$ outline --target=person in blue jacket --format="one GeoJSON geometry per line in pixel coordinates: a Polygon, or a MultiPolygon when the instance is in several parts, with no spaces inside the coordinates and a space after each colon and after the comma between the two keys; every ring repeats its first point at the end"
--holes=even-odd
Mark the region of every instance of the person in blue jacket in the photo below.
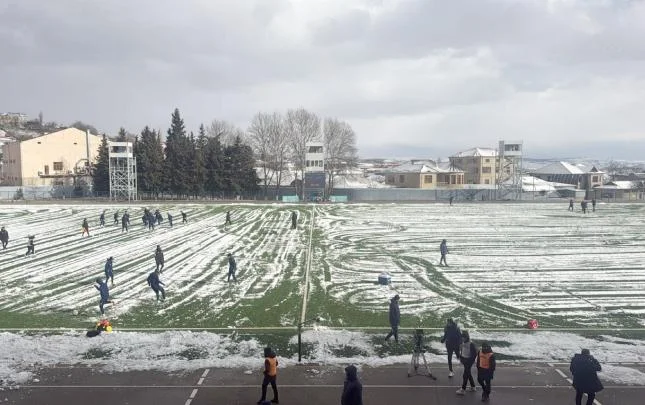
{"type": "Polygon", "coordinates": [[[165,291],[162,285],[166,286],[165,285],[164,283],[160,281],[157,271],[152,271],[149,275],[147,279],[148,284],[155,293],[156,295],[157,301],[159,301],[159,294],[160,292],[162,296],[162,300],[165,300],[165,291]]]}
{"type": "Polygon", "coordinates": [[[105,282],[107,283],[108,280],[112,280],[111,281],[112,286],[114,284],[113,279],[113,257],[109,257],[106,261],[104,269],[106,278],[105,282]]]}
{"type": "Polygon", "coordinates": [[[109,303],[111,304],[114,302],[110,298],[109,293],[109,289],[107,283],[100,278],[95,279],[96,284],[95,287],[100,293],[100,300],[99,307],[102,315],[104,313],[104,305],[109,303]]]}

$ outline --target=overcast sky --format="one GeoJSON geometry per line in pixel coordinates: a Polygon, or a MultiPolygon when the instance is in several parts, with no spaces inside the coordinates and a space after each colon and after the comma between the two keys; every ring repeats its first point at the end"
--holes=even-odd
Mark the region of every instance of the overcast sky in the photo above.
{"type": "Polygon", "coordinates": [[[302,106],[321,115],[347,120],[357,132],[360,157],[440,157],[474,147],[496,147],[499,140],[523,140],[527,155],[537,157],[580,156],[645,160],[645,2],[633,0],[123,0],[0,0],[0,112],[22,112],[67,124],[80,119],[112,134],[121,126],[138,133],[145,124],[166,131],[172,110],[178,106],[190,131],[215,119],[229,120],[244,128],[256,112],[284,111],[302,106]]]}

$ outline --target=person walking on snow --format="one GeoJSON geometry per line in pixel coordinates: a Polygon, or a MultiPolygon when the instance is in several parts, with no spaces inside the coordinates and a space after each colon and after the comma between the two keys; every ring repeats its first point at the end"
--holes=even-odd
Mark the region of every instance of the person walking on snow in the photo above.
{"type": "Polygon", "coordinates": [[[297,214],[294,210],[291,215],[291,220],[292,226],[291,224],[291,229],[297,229],[297,214]]]}
{"type": "Polygon", "coordinates": [[[127,213],[124,213],[121,219],[122,229],[122,234],[125,230],[126,234],[128,231],[128,227],[129,221],[127,213]]]}
{"type": "Polygon", "coordinates": [[[592,212],[595,212],[596,204],[596,199],[594,198],[591,200],[592,204],[592,212]]]}
{"type": "Polygon", "coordinates": [[[4,226],[0,229],[0,241],[2,244],[2,249],[6,249],[9,239],[9,235],[7,230],[6,230],[4,226]]]}
{"type": "Polygon", "coordinates": [[[35,254],[35,244],[34,242],[35,236],[30,235],[28,238],[27,252],[26,252],[25,256],[27,256],[31,254],[35,254]]]}
{"type": "Polygon", "coordinates": [[[159,292],[162,296],[162,301],[165,301],[165,291],[162,285],[165,286],[165,284],[160,281],[157,270],[150,273],[147,279],[147,283],[156,294],[157,301],[159,301],[159,292]]]}
{"type": "Polygon", "coordinates": [[[118,226],[118,209],[113,215],[114,220],[113,223],[113,224],[117,224],[118,226]]]}
{"type": "Polygon", "coordinates": [[[114,285],[113,278],[113,258],[111,255],[106,261],[104,268],[105,275],[106,279],[105,282],[107,283],[108,279],[109,281],[110,279],[112,287],[114,285]]]}
{"type": "Polygon", "coordinates": [[[185,223],[187,223],[187,214],[182,211],[181,212],[182,220],[182,224],[185,223]]]}
{"type": "Polygon", "coordinates": [[[574,211],[574,200],[572,199],[570,199],[569,204],[568,210],[570,211],[574,211]]]}
{"type": "Polygon", "coordinates": [[[101,214],[99,219],[100,221],[100,227],[104,227],[105,225],[105,209],[101,214]]]}
{"type": "Polygon", "coordinates": [[[160,273],[164,272],[163,271],[165,261],[164,259],[164,255],[160,247],[160,245],[157,245],[156,249],[155,254],[156,272],[157,271],[160,273]]]}
{"type": "Polygon", "coordinates": [[[169,224],[169,225],[172,229],[173,225],[173,216],[169,213],[167,213],[167,217],[169,224]]]}
{"type": "Polygon", "coordinates": [[[82,225],[82,237],[86,232],[88,237],[90,236],[89,230],[89,226],[86,218],[84,218],[82,225]]]}
{"type": "Polygon", "coordinates": [[[109,303],[110,304],[114,303],[110,298],[109,293],[109,289],[107,283],[100,278],[95,279],[96,284],[94,286],[100,293],[100,298],[99,307],[101,314],[104,314],[104,305],[109,303]]]}
{"type": "Polygon", "coordinates": [[[227,282],[231,282],[230,281],[231,275],[236,283],[236,261],[232,253],[228,253],[227,256],[228,256],[228,260],[229,266],[227,282]]]}
{"type": "Polygon", "coordinates": [[[227,211],[226,213],[225,224],[224,224],[225,226],[229,225],[233,225],[232,224],[231,218],[230,211],[227,211]]]}
{"type": "Polygon", "coordinates": [[[573,386],[576,391],[576,395],[575,399],[576,405],[582,405],[582,398],[583,394],[587,393],[587,399],[586,404],[591,405],[594,403],[595,395],[604,388],[597,375],[597,371],[601,371],[601,367],[598,361],[591,355],[589,349],[582,349],[581,354],[575,354],[570,365],[570,370],[573,376],[573,386]]]}
{"type": "Polygon", "coordinates": [[[446,256],[449,252],[448,248],[447,247],[447,243],[446,239],[443,239],[440,245],[440,250],[441,256],[439,266],[442,266],[442,262],[447,268],[448,266],[446,260],[446,256]]]}
{"type": "Polygon", "coordinates": [[[452,319],[448,319],[446,325],[444,329],[444,334],[441,340],[441,343],[445,343],[448,358],[449,376],[451,379],[454,376],[452,364],[452,360],[453,352],[459,359],[459,348],[462,342],[461,337],[461,332],[456,322],[452,319]]]}
{"type": "Polygon", "coordinates": [[[279,404],[277,385],[277,373],[278,361],[275,352],[269,347],[264,348],[264,358],[265,356],[263,375],[264,375],[261,387],[261,397],[257,404],[263,404],[266,400],[267,387],[270,383],[273,391],[273,398],[270,403],[279,404]]]}
{"type": "Polygon", "coordinates": [[[496,366],[494,354],[490,345],[485,341],[477,355],[476,362],[478,374],[477,379],[483,390],[482,397],[482,402],[488,402],[491,391],[491,382],[493,378],[496,366]]]}
{"type": "Polygon", "coordinates": [[[391,300],[389,307],[389,320],[391,327],[390,332],[386,335],[385,340],[389,340],[390,337],[394,336],[395,342],[398,343],[398,329],[400,322],[399,296],[397,293],[391,300]]]}
{"type": "Polygon", "coordinates": [[[343,390],[341,398],[341,405],[363,405],[362,396],[362,385],[357,375],[357,369],[354,365],[350,365],[345,368],[346,378],[344,382],[343,390]]]}
{"type": "Polygon", "coordinates": [[[476,391],[475,383],[472,374],[472,367],[475,361],[477,354],[477,350],[474,344],[470,340],[468,331],[464,330],[461,334],[463,343],[460,346],[458,356],[464,368],[462,383],[462,387],[455,392],[459,395],[464,395],[468,383],[470,383],[469,391],[476,391]]]}

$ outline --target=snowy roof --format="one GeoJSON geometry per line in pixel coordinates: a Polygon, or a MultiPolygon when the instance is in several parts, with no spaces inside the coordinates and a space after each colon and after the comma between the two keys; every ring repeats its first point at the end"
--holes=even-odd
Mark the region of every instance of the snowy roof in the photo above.
{"type": "Polygon", "coordinates": [[[481,148],[478,147],[470,149],[460,152],[451,157],[474,157],[483,156],[494,157],[497,155],[497,151],[495,149],[487,148],[481,148]]]}
{"type": "Polygon", "coordinates": [[[623,190],[631,190],[638,189],[640,186],[640,182],[636,181],[612,181],[598,188],[609,188],[623,190]]]}
{"type": "Polygon", "coordinates": [[[449,173],[464,172],[459,169],[446,169],[439,167],[435,166],[431,166],[423,164],[416,164],[408,163],[393,167],[386,170],[387,173],[449,173]]]}
{"type": "Polygon", "coordinates": [[[586,172],[586,170],[584,170],[579,167],[566,162],[559,161],[542,167],[536,170],[535,169],[535,173],[544,174],[582,174],[586,172]]]}

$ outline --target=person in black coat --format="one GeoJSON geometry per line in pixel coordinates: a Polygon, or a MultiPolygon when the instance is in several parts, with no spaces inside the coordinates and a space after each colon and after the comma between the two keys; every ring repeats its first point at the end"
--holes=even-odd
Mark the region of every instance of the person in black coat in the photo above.
{"type": "Polygon", "coordinates": [[[89,228],[88,222],[86,218],[85,217],[82,223],[82,237],[86,232],[89,238],[90,235],[89,230],[89,228]]]}
{"type": "Polygon", "coordinates": [[[34,243],[35,236],[31,236],[31,234],[28,238],[27,252],[26,252],[25,256],[27,256],[31,254],[35,254],[35,241],[34,243]]]}
{"type": "Polygon", "coordinates": [[[291,224],[291,229],[296,229],[297,227],[297,214],[294,210],[291,215],[291,220],[292,226],[291,224]]]}
{"type": "Polygon", "coordinates": [[[230,212],[231,211],[227,211],[226,213],[225,222],[224,226],[231,225],[232,225],[231,217],[230,212]]]}
{"type": "Polygon", "coordinates": [[[119,213],[118,209],[113,215],[113,220],[114,218],[113,224],[118,224],[118,211],[119,213]]]}
{"type": "Polygon", "coordinates": [[[573,385],[576,391],[576,398],[575,396],[576,405],[581,405],[583,393],[587,394],[586,405],[592,405],[594,401],[596,393],[600,391],[604,388],[597,375],[597,371],[601,371],[601,367],[598,361],[591,355],[589,349],[582,349],[581,354],[575,354],[570,365],[570,370],[573,376],[573,385]]]}
{"type": "Polygon", "coordinates": [[[102,228],[105,224],[105,210],[100,214],[99,223],[100,221],[100,225],[102,228]]]}
{"type": "Polygon", "coordinates": [[[459,348],[462,342],[461,332],[456,322],[452,319],[448,319],[447,324],[444,329],[444,334],[441,340],[441,343],[445,343],[446,348],[448,357],[449,377],[453,377],[454,375],[452,365],[452,357],[454,353],[459,359],[459,348]]]}
{"type": "Polygon", "coordinates": [[[345,368],[346,377],[341,398],[341,405],[363,405],[362,396],[362,385],[358,378],[357,373],[357,369],[354,365],[350,365],[345,368]]]}
{"type": "Polygon", "coordinates": [[[125,232],[129,232],[128,231],[129,218],[127,213],[124,213],[121,219],[122,229],[122,234],[125,230],[125,232]]]}
{"type": "Polygon", "coordinates": [[[385,338],[386,342],[390,337],[394,336],[396,342],[398,343],[398,329],[400,322],[399,296],[397,293],[391,300],[389,307],[389,321],[391,326],[391,330],[385,338]]]}
{"type": "Polygon", "coordinates": [[[182,221],[182,223],[187,223],[187,214],[185,212],[181,211],[182,221]]]}
{"type": "Polygon", "coordinates": [[[173,226],[173,216],[169,213],[167,213],[167,217],[169,224],[172,229],[173,226]]]}
{"type": "Polygon", "coordinates": [[[2,248],[5,249],[6,249],[9,239],[9,235],[7,230],[6,230],[4,226],[0,229],[0,241],[2,244],[2,248]]]}
{"type": "Polygon", "coordinates": [[[159,273],[163,272],[164,265],[165,261],[164,259],[164,255],[159,245],[158,244],[155,253],[155,257],[156,269],[159,273]]]}
{"type": "Polygon", "coordinates": [[[228,273],[227,282],[230,282],[231,275],[236,283],[237,281],[236,276],[236,272],[237,268],[236,265],[236,261],[232,253],[227,254],[228,258],[229,268],[228,273]]]}

